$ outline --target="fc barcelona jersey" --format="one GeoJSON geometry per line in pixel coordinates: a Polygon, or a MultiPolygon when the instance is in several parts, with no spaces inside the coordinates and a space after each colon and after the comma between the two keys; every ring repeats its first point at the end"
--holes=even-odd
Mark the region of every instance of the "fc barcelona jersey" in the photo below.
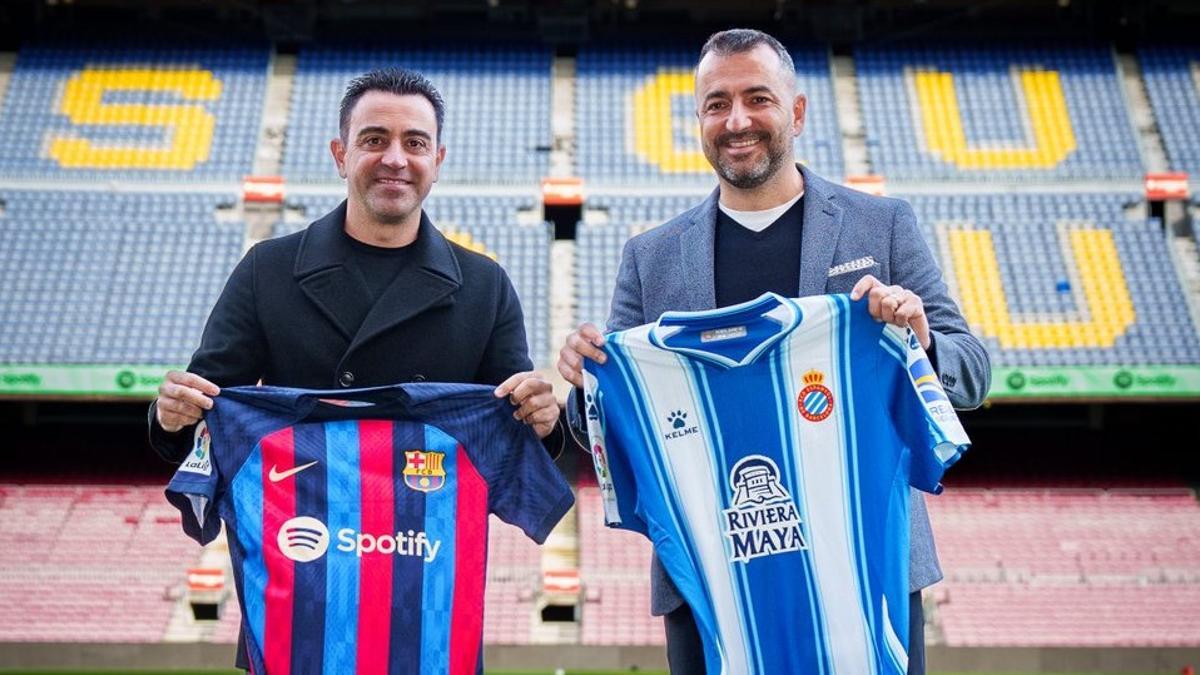
{"type": "Polygon", "coordinates": [[[969,443],[928,359],[912,333],[871,319],[865,299],[854,304],[842,295],[792,300],[768,293],[749,303],[714,311],[664,314],[658,322],[609,335],[604,365],[586,362],[585,401],[590,439],[608,524],[644,533],[693,612],[703,640],[708,673],[730,675],[842,674],[905,675],[907,664],[909,525],[909,488],[939,492],[939,479],[969,443]]]}
{"type": "Polygon", "coordinates": [[[252,672],[269,674],[482,673],[482,622],[489,513],[493,513],[541,543],[574,502],[571,490],[530,428],[512,417],[512,406],[483,385],[408,384],[371,389],[322,392],[272,387],[225,387],[196,430],[194,448],[168,485],[167,499],[182,511],[184,532],[201,543],[209,542],[226,526],[252,672]]]}

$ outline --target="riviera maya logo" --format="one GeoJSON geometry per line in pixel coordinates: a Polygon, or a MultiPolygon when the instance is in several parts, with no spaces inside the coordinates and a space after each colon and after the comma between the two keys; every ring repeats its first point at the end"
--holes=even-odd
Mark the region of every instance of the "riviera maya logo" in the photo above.
{"type": "Polygon", "coordinates": [[[730,544],[729,555],[731,561],[745,563],[754,558],[801,550],[808,548],[801,529],[801,520],[794,501],[788,492],[780,483],[780,472],[774,461],[764,455],[750,455],[737,462],[730,472],[730,485],[733,491],[731,508],[724,510],[724,533],[730,544]]]}
{"type": "Polygon", "coordinates": [[[664,436],[664,440],[674,440],[686,436],[699,433],[699,428],[695,425],[689,425],[687,412],[682,410],[676,410],[669,413],[666,418],[666,422],[670,429],[664,436]]]}
{"type": "Polygon", "coordinates": [[[797,400],[797,407],[802,417],[811,422],[819,422],[824,420],[832,414],[834,406],[834,400],[832,392],[824,385],[825,376],[820,370],[812,369],[805,373],[801,378],[806,386],[800,391],[797,400]]]}

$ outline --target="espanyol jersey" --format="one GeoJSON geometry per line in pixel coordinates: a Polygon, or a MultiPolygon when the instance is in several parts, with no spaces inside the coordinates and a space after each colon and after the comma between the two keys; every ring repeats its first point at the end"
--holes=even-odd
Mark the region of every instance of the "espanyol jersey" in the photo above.
{"type": "Polygon", "coordinates": [[[482,623],[489,512],[517,526],[540,544],[573,503],[573,494],[531,429],[513,418],[511,403],[493,396],[491,387],[475,385],[408,384],[382,388],[323,392],[271,387],[231,387],[222,390],[196,431],[194,448],[167,487],[168,500],[182,511],[184,532],[201,543],[212,541],[225,521],[252,672],[278,675],[291,673],[360,674],[391,673],[482,673],[482,623]]]}
{"type": "Polygon", "coordinates": [[[708,673],[902,675],[907,671],[909,527],[909,486],[937,493],[942,473],[970,444],[914,334],[871,319],[865,299],[853,303],[844,295],[789,299],[767,294],[747,303],[715,311],[666,313],[656,322],[607,336],[605,364],[585,363],[585,406],[591,446],[608,524],[646,534],[694,615],[703,640],[708,673]]]}

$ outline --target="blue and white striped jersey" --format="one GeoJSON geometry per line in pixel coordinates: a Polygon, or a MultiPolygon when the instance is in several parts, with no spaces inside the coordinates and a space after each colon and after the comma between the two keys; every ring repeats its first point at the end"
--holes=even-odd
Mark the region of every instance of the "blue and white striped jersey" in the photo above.
{"type": "Polygon", "coordinates": [[[767,293],[748,303],[712,311],[666,313],[655,323],[608,335],[605,365],[587,362],[584,378],[589,437],[608,524],[645,534],[693,612],[704,642],[708,673],[905,674],[907,663],[909,533],[908,486],[938,493],[942,474],[970,444],[913,332],[872,320],[865,301],[853,302],[843,295],[790,299],[767,293]]]}

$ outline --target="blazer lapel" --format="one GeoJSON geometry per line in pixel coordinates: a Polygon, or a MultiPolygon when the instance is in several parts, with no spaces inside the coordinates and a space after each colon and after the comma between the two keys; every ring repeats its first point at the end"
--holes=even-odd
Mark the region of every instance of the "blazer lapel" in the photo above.
{"type": "Polygon", "coordinates": [[[843,210],[835,202],[827,182],[800,165],[805,185],[804,221],[802,234],[799,290],[801,296],[821,295],[825,293],[829,269],[833,260],[841,229],[843,210]]]}
{"type": "Polygon", "coordinates": [[[305,230],[297,254],[293,273],[302,291],[318,308],[348,341],[353,337],[371,308],[370,295],[364,281],[345,266],[344,261],[350,256],[350,246],[343,233],[346,207],[344,200],[339,206],[305,230]]]}
{"type": "Polygon", "coordinates": [[[693,311],[714,309],[716,305],[715,290],[715,235],[719,193],[719,187],[699,206],[693,217],[692,225],[684,231],[680,238],[682,274],[680,278],[684,279],[686,286],[685,291],[689,306],[685,309],[693,311]]]}
{"type": "Polygon", "coordinates": [[[412,262],[402,270],[369,310],[353,338],[348,351],[353,350],[367,341],[397,325],[435,306],[445,306],[453,303],[452,294],[462,286],[461,271],[450,244],[437,230],[423,211],[417,240],[411,245],[417,247],[412,262]]]}

